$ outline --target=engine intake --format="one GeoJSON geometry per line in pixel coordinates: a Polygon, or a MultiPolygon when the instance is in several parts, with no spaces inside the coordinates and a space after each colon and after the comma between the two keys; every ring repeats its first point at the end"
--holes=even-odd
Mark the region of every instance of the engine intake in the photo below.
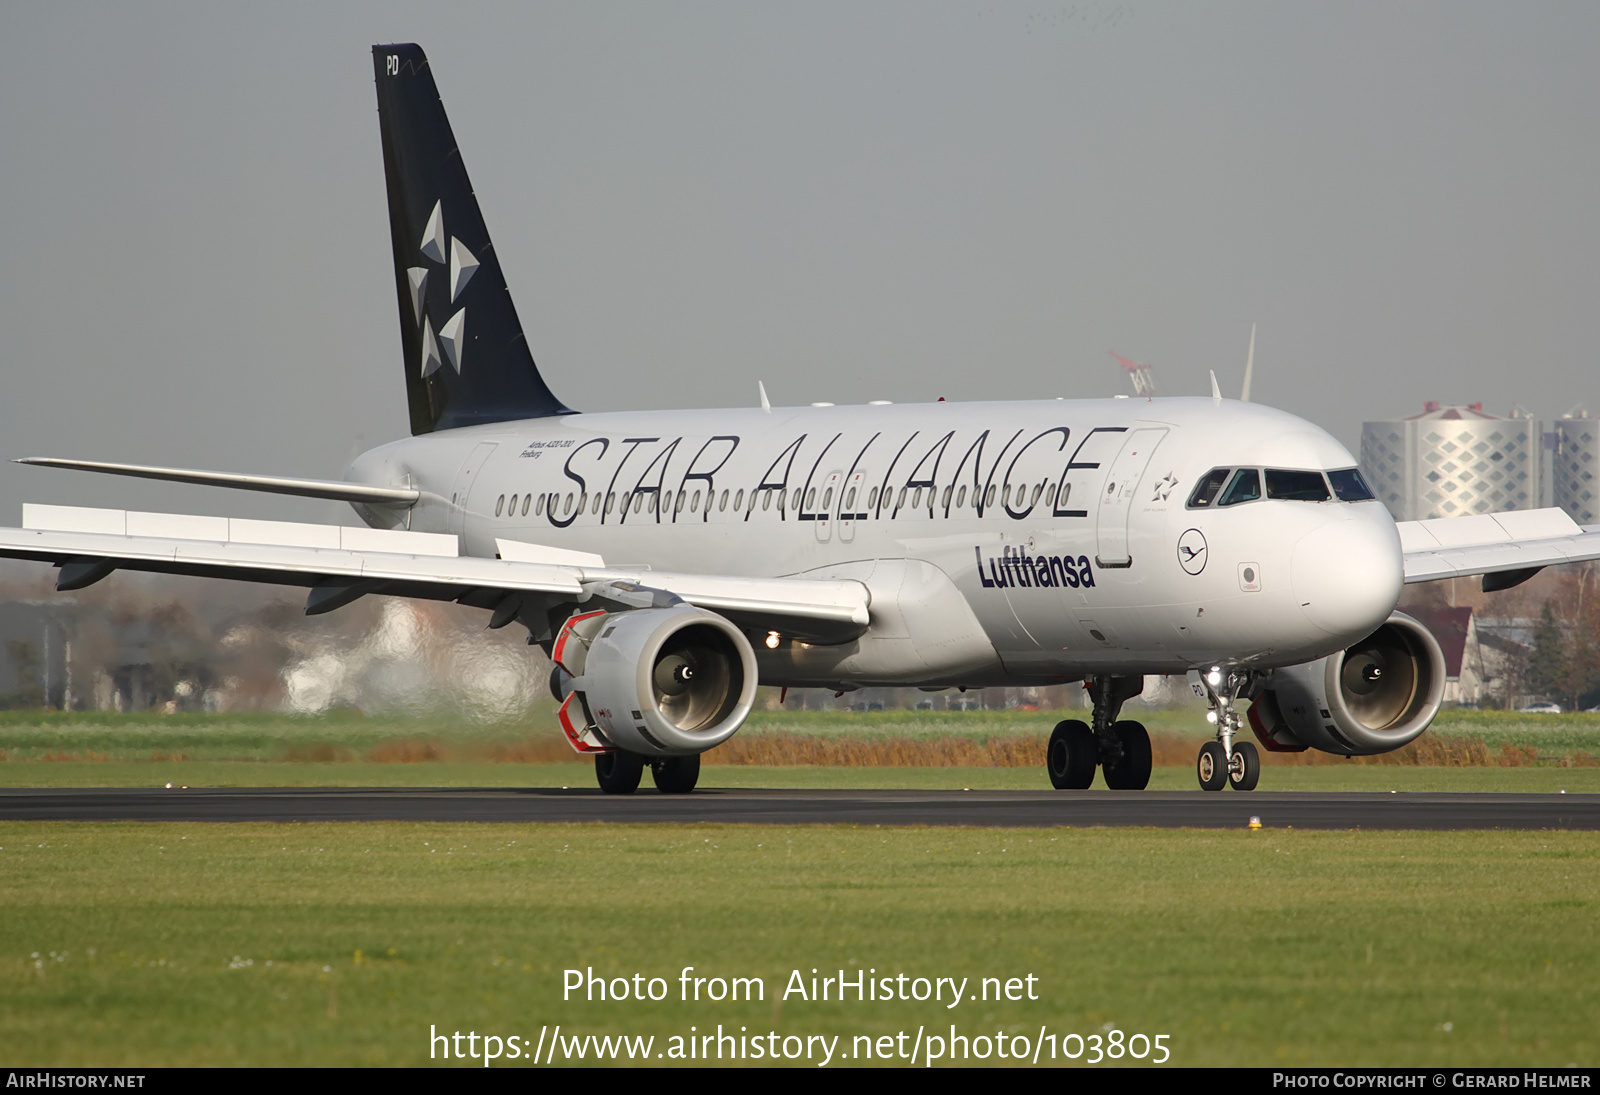
{"type": "Polygon", "coordinates": [[[571,724],[581,721],[600,734],[598,748],[614,747],[651,756],[681,756],[701,753],[725,741],[740,728],[752,709],[758,677],[754,653],[744,635],[724,617],[681,603],[670,607],[575,615],[562,630],[553,651],[567,696],[562,711],[563,727],[580,751],[595,751],[583,744],[584,733],[571,724]],[[571,719],[574,700],[581,705],[582,719],[571,719]]]}
{"type": "Polygon", "coordinates": [[[1355,756],[1374,755],[1403,747],[1424,732],[1438,713],[1447,676],[1442,650],[1433,635],[1413,618],[1395,611],[1375,632],[1342,652],[1308,663],[1275,670],[1248,710],[1251,725],[1264,747],[1273,751],[1302,751],[1308,747],[1331,753],[1355,756]]]}

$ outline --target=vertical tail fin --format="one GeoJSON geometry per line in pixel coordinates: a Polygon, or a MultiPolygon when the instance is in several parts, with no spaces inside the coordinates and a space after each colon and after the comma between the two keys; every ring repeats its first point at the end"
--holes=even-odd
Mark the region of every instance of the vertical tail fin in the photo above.
{"type": "Polygon", "coordinates": [[[463,426],[572,413],[546,386],[531,355],[423,50],[414,44],[374,45],[373,52],[412,434],[463,426]]]}

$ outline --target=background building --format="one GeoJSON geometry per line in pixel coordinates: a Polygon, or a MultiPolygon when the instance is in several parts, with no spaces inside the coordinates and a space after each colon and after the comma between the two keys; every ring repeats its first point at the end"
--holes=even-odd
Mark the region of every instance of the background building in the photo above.
{"type": "Polygon", "coordinates": [[[1600,524],[1600,486],[1595,477],[1600,471],[1600,420],[1590,418],[1587,410],[1580,407],[1553,422],[1549,445],[1550,453],[1552,504],[1564,508],[1579,525],[1600,524]]]}
{"type": "Polygon", "coordinates": [[[1541,489],[1541,456],[1545,437],[1538,421],[1516,414],[1507,419],[1483,412],[1481,403],[1455,407],[1428,401],[1422,414],[1399,419],[1364,422],[1360,457],[1363,474],[1397,520],[1418,520],[1540,507],[1546,492],[1541,489]]]}

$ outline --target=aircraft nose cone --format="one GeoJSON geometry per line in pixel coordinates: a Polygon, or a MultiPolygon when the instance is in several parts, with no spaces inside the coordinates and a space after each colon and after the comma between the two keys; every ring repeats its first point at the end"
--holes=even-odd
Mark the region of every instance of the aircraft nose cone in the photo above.
{"type": "Polygon", "coordinates": [[[1292,587],[1302,612],[1313,625],[1330,634],[1353,643],[1371,633],[1391,615],[1403,586],[1403,561],[1398,535],[1391,521],[1364,517],[1333,522],[1305,535],[1295,546],[1291,566],[1292,587]]]}

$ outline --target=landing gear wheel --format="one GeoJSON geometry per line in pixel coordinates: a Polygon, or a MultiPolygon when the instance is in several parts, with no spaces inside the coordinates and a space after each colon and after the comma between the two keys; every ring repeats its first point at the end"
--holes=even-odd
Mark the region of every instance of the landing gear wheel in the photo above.
{"type": "Polygon", "coordinates": [[[1200,749],[1197,761],[1197,773],[1201,789],[1208,791],[1219,791],[1228,783],[1229,773],[1228,757],[1219,741],[1206,741],[1200,749]]]}
{"type": "Polygon", "coordinates": [[[602,791],[609,794],[631,794],[636,790],[642,778],[644,759],[641,755],[621,750],[595,755],[595,770],[598,783],[602,791]]]}
{"type": "Polygon", "coordinates": [[[700,755],[658,758],[651,762],[652,777],[659,792],[666,794],[686,794],[692,791],[696,785],[700,769],[700,755]]]}
{"type": "Polygon", "coordinates": [[[1087,789],[1093,782],[1097,756],[1097,746],[1092,732],[1085,723],[1075,720],[1059,722],[1050,736],[1047,755],[1047,767],[1052,785],[1057,789],[1087,789]]]}
{"type": "Polygon", "coordinates": [[[1236,744],[1228,766],[1228,781],[1234,789],[1240,791],[1250,791],[1255,789],[1259,780],[1260,768],[1259,755],[1255,746],[1249,742],[1241,742],[1236,744]]]}
{"type": "Polygon", "coordinates": [[[1116,722],[1113,726],[1113,731],[1121,745],[1122,757],[1115,766],[1102,766],[1102,773],[1108,788],[1127,790],[1144,790],[1147,786],[1152,772],[1152,752],[1149,736],[1145,727],[1137,721],[1126,720],[1116,722]]]}

